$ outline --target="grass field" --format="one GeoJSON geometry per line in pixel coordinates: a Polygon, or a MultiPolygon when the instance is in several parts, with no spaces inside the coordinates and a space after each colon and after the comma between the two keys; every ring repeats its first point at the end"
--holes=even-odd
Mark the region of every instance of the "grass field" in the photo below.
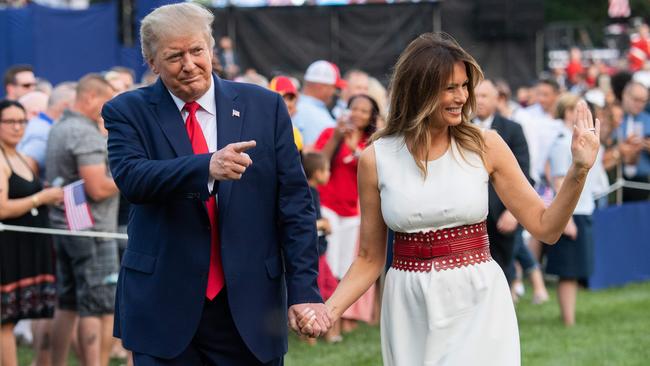
{"type": "MultiPolygon", "coordinates": [[[[562,326],[553,287],[548,290],[552,293],[551,301],[541,305],[531,305],[529,292],[517,305],[522,349],[522,365],[530,366],[650,366],[650,282],[596,292],[582,291],[578,295],[577,316],[577,326],[568,329],[562,326]]],[[[285,366],[321,365],[352,366],[381,365],[381,358],[378,327],[361,326],[357,331],[347,335],[342,343],[332,345],[321,342],[315,346],[309,346],[301,342],[293,335],[290,339],[289,353],[286,358],[285,366]]],[[[20,348],[20,365],[29,365],[32,354],[28,348],[20,348]]],[[[110,364],[116,366],[122,363],[115,361],[110,364]]],[[[76,365],[75,359],[71,359],[70,365],[76,365]]]]}

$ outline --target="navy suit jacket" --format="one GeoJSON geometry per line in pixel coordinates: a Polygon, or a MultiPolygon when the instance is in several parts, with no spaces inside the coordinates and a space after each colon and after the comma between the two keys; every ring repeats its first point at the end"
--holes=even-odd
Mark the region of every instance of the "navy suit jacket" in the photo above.
{"type": "MultiPolygon", "coordinates": [[[[210,254],[210,227],[205,202],[209,196],[208,186],[210,154],[194,155],[181,115],[163,83],[159,80],[154,85],[119,95],[104,106],[102,113],[108,133],[108,150],[110,167],[120,191],[132,203],[128,228],[129,242],[123,257],[117,289],[114,332],[127,349],[163,358],[174,358],[188,346],[197,329],[204,303],[210,254]]],[[[318,264],[316,217],[307,183],[293,139],[291,123],[282,98],[277,94],[253,85],[225,81],[214,76],[217,113],[217,149],[238,141],[255,140],[258,146],[247,151],[253,162],[239,181],[216,181],[213,193],[217,194],[219,213],[218,223],[223,267],[230,308],[237,328],[248,347],[263,362],[280,357],[287,351],[287,307],[296,303],[322,302],[316,283],[318,264]]]]}
{"type": "MultiPolygon", "coordinates": [[[[497,132],[512,151],[521,169],[529,181],[532,182],[529,176],[529,172],[530,166],[528,145],[521,125],[509,119],[503,117],[495,113],[491,128],[497,132]]],[[[489,189],[489,218],[496,223],[506,208],[498,196],[491,183],[489,189]]]]}

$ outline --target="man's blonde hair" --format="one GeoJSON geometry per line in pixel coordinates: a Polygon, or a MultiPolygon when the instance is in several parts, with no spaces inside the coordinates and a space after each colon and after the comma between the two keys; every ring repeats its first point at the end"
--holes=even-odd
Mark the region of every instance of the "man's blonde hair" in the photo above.
{"type": "Polygon", "coordinates": [[[200,34],[204,36],[209,48],[210,53],[214,47],[215,41],[212,35],[212,24],[214,20],[214,16],[209,10],[202,6],[194,3],[179,3],[169,5],[161,6],[150,13],[142,20],[140,30],[140,36],[142,47],[142,52],[144,59],[148,62],[154,58],[158,49],[160,41],[172,36],[180,36],[200,34]]]}

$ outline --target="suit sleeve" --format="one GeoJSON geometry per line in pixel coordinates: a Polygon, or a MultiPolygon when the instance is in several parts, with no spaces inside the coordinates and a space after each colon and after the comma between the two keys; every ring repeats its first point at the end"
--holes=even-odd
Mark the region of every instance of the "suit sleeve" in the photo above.
{"type": "Polygon", "coordinates": [[[158,203],[178,199],[207,200],[210,194],[207,184],[209,177],[209,165],[211,154],[190,155],[166,160],[155,160],[148,156],[144,142],[146,138],[137,125],[133,122],[112,103],[108,102],[104,107],[102,113],[108,133],[108,154],[111,171],[116,184],[129,202],[137,204],[158,203]]]}
{"type": "Polygon", "coordinates": [[[511,136],[511,143],[510,147],[519,165],[529,182],[533,185],[533,181],[529,174],[530,168],[530,164],[529,151],[526,139],[522,128],[520,124],[516,123],[510,124],[512,133],[511,136]]]}
{"type": "Polygon", "coordinates": [[[301,164],[299,154],[293,141],[292,125],[283,100],[278,96],[276,100],[276,156],[278,187],[278,214],[282,246],[286,270],[286,280],[289,306],[296,304],[323,302],[317,286],[318,264],[318,254],[316,224],[316,214],[312,202],[311,194],[301,164]]]}

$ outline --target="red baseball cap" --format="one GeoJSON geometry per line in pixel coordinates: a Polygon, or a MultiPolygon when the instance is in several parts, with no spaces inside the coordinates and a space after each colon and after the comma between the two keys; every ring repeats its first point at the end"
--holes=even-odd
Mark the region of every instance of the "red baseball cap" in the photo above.
{"type": "Polygon", "coordinates": [[[285,95],[290,94],[297,95],[297,89],[289,77],[285,76],[276,76],[270,81],[269,85],[269,89],[278,93],[284,96],[285,95]]]}

